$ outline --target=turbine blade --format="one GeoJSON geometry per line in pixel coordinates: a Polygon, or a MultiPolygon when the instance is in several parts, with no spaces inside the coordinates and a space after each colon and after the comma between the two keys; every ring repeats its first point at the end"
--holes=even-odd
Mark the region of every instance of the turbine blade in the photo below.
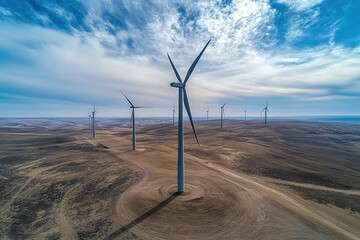
{"type": "Polygon", "coordinates": [[[225,102],[222,107],[223,109],[224,107],[225,106],[227,102],[225,102]]]}
{"type": "Polygon", "coordinates": [[[184,97],[184,103],[187,113],[189,117],[189,118],[192,128],[194,134],[197,142],[198,144],[199,145],[200,145],[198,140],[196,132],[193,121],[192,117],[189,103],[185,87],[183,87],[184,97]]]}
{"type": "Polygon", "coordinates": [[[132,107],[135,108],[153,108],[150,106],[138,106],[136,107],[132,107]]]}
{"type": "Polygon", "coordinates": [[[124,96],[130,104],[133,108],[134,106],[124,93],[120,90],[120,91],[124,96]]]}
{"type": "Polygon", "coordinates": [[[190,67],[186,75],[184,82],[184,84],[186,84],[189,78],[196,66],[203,53],[207,47],[211,40],[212,39],[210,39],[200,53],[194,61],[190,67]]]}
{"type": "Polygon", "coordinates": [[[170,62],[176,77],[181,84],[182,82],[181,77],[180,76],[170,57],[168,53],[167,55],[170,62]]]}

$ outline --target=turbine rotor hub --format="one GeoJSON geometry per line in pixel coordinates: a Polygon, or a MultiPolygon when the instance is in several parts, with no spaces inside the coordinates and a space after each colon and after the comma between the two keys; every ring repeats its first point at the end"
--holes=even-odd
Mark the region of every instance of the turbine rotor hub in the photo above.
{"type": "Polygon", "coordinates": [[[170,83],[171,88],[172,87],[179,88],[183,88],[184,87],[182,83],[178,82],[174,82],[170,83]]]}

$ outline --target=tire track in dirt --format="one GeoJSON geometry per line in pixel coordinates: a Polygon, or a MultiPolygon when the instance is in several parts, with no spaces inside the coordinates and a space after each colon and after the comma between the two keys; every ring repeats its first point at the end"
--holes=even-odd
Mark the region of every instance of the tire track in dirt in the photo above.
{"type": "MultiPolygon", "coordinates": [[[[63,165],[68,164],[66,163],[62,163],[57,165],[53,166],[44,167],[40,169],[33,170],[32,169],[30,173],[27,173],[28,177],[29,178],[25,181],[11,198],[10,201],[3,205],[1,209],[1,221],[5,223],[9,223],[11,216],[10,216],[12,205],[14,202],[21,194],[28,185],[42,173],[49,170],[56,168],[63,165]]],[[[22,164],[17,167],[17,170],[23,170],[28,169],[33,167],[40,162],[49,157],[45,157],[38,159],[33,161],[33,162],[25,164],[22,164]]],[[[8,229],[5,227],[2,238],[5,239],[12,239],[8,235],[8,229]]]]}
{"type": "MultiPolygon", "coordinates": [[[[275,189],[260,183],[261,182],[242,175],[236,173],[236,174],[227,169],[220,166],[212,165],[207,167],[218,172],[229,180],[235,184],[239,184],[236,180],[244,181],[250,184],[255,188],[259,188],[269,193],[267,196],[280,203],[281,205],[294,212],[298,215],[314,223],[320,224],[330,230],[339,235],[351,239],[357,240],[360,238],[356,235],[341,227],[340,223],[337,224],[330,221],[327,219],[332,219],[328,216],[322,216],[318,214],[316,210],[306,205],[303,205],[300,201],[293,198],[275,189]]],[[[200,164],[204,161],[201,159],[196,160],[201,162],[200,164]]]]}
{"type": "MultiPolygon", "coordinates": [[[[150,221],[146,218],[158,218],[157,213],[158,209],[154,211],[159,205],[153,207],[157,203],[167,201],[167,197],[176,191],[176,185],[168,182],[175,182],[166,178],[156,181],[150,178],[157,166],[151,166],[142,158],[140,159],[139,153],[118,151],[114,149],[116,144],[102,140],[102,144],[118,154],[122,158],[133,164],[137,165],[145,174],[141,181],[129,188],[122,194],[118,198],[115,208],[115,213],[120,224],[124,227],[117,233],[121,235],[124,232],[134,228],[135,234],[145,238],[160,239],[165,235],[159,235],[161,224],[166,225],[170,220],[171,212],[184,206],[189,202],[194,202],[209,198],[209,196],[204,196],[204,191],[196,186],[187,184],[187,190],[184,195],[170,201],[162,209],[167,217],[167,221],[156,224],[157,221],[150,221]],[[147,206],[141,206],[142,202],[147,202],[147,206]],[[177,205],[172,210],[170,205],[177,205]],[[151,170],[147,169],[149,165],[151,170]]],[[[232,195],[230,190],[218,185],[215,189],[205,191],[213,194],[220,193],[227,196],[231,201],[222,205],[226,200],[220,200],[215,197],[211,201],[221,206],[221,209],[231,209],[231,212],[226,213],[228,224],[221,224],[219,230],[215,229],[219,235],[213,235],[212,239],[227,234],[232,237],[241,232],[250,233],[254,232],[257,225],[269,216],[264,213],[267,209],[262,194],[273,195],[272,199],[279,203],[287,209],[298,214],[300,212],[288,205],[294,205],[300,208],[305,207],[293,199],[273,189],[268,186],[264,186],[249,177],[234,177],[235,173],[230,173],[226,170],[212,164],[208,164],[203,160],[186,154],[186,165],[192,164],[205,171],[214,178],[226,179],[226,182],[237,185],[241,194],[232,195]],[[246,208],[239,207],[239,202],[246,203],[246,208]],[[250,212],[247,208],[252,209],[250,212]]],[[[328,222],[322,222],[322,224],[339,234],[344,235],[353,240],[357,237],[341,229],[328,222]]],[[[160,148],[152,149],[148,147],[148,150],[170,153],[176,155],[176,150],[163,146],[160,148]]],[[[209,222],[221,222],[217,214],[213,220],[211,220],[213,216],[204,214],[208,210],[204,209],[202,216],[209,222]]],[[[318,223],[319,217],[315,217],[308,211],[307,213],[310,217],[303,214],[301,216],[318,223]]],[[[217,223],[203,235],[200,234],[196,237],[205,238],[209,238],[209,231],[218,225],[217,223]]],[[[106,239],[112,239],[117,236],[113,233],[106,239]]],[[[201,186],[206,186],[211,179],[209,179],[201,186]]],[[[261,235],[262,239],[270,236],[261,235]]],[[[123,141],[119,136],[118,141],[123,141]]],[[[175,240],[178,236],[174,233],[175,240]]],[[[184,234],[179,236],[186,237],[184,234]]],[[[188,172],[186,177],[189,178],[188,172]]],[[[210,208],[214,209],[214,205],[210,208]]]]}
{"type": "Polygon", "coordinates": [[[78,239],[78,236],[69,219],[66,215],[66,203],[67,199],[71,192],[75,190],[76,188],[76,186],[74,186],[66,192],[59,205],[58,214],[58,224],[60,233],[63,239],[68,240],[78,239]]]}
{"type": "MultiPolygon", "coordinates": [[[[104,139],[96,138],[98,139],[89,139],[86,141],[93,146],[97,146],[99,144],[105,147],[116,157],[123,160],[141,170],[142,174],[142,178],[139,181],[127,188],[125,192],[130,191],[137,186],[147,182],[149,177],[149,171],[136,160],[131,154],[135,152],[131,150],[118,150],[118,144],[131,144],[130,140],[120,137],[114,137],[111,132],[104,131],[103,133],[106,138],[104,139]]],[[[126,234],[124,233],[129,231],[124,227],[124,223],[120,222],[117,216],[118,214],[122,214],[118,208],[120,196],[114,201],[115,205],[113,207],[113,214],[115,222],[119,225],[121,234],[126,234]]],[[[110,233],[107,237],[103,238],[107,240],[111,239],[115,239],[119,234],[119,229],[110,233]]]]}
{"type": "Polygon", "coordinates": [[[312,189],[340,193],[352,195],[360,196],[360,191],[358,190],[349,190],[332,188],[324,186],[312,184],[295,182],[283,180],[266,178],[262,178],[262,180],[273,183],[288,185],[295,186],[312,189]]]}
{"type": "Polygon", "coordinates": [[[7,204],[10,206],[12,205],[16,198],[18,198],[18,197],[22,192],[28,185],[30,183],[35,179],[37,175],[41,173],[43,171],[38,172],[40,173],[35,174],[35,176],[33,176],[27,179],[25,182],[19,189],[12,197],[9,203],[7,204]]]}

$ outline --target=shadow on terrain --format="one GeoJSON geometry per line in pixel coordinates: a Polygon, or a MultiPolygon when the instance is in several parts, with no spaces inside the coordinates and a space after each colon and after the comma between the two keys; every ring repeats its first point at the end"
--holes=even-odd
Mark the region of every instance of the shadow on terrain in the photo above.
{"type": "Polygon", "coordinates": [[[148,211],[143,214],[128,224],[119,229],[112,233],[104,239],[109,240],[114,239],[124,233],[131,229],[133,227],[145,220],[160,210],[171,202],[180,195],[182,194],[178,192],[175,192],[167,198],[148,211]]]}

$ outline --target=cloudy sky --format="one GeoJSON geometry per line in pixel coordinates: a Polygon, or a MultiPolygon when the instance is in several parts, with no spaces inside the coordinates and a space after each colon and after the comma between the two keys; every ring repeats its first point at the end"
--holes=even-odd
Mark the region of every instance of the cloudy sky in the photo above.
{"type": "Polygon", "coordinates": [[[212,0],[196,1],[190,0],[166,1],[106,0],[96,1],[74,0],[0,0],[0,116],[86,116],[94,102],[98,108],[98,116],[126,117],[131,115],[126,101],[119,90],[123,90],[135,105],[154,106],[150,109],[142,109],[137,113],[140,117],[153,116],[171,116],[172,107],[177,101],[177,90],[169,86],[170,82],[177,81],[165,53],[170,54],[180,73],[184,77],[189,66],[210,38],[210,43],[188,83],[187,88],[194,117],[205,116],[208,106],[212,117],[220,114],[220,106],[227,100],[226,116],[242,116],[246,106],[249,115],[257,116],[268,100],[271,115],[283,115],[360,114],[360,0],[212,0]]]}

